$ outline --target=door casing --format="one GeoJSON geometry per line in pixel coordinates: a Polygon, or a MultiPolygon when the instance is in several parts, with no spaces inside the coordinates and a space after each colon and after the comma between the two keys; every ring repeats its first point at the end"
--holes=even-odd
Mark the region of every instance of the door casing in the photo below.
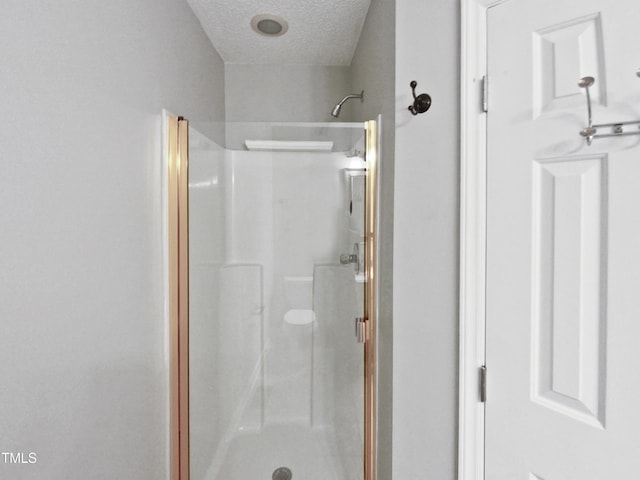
{"type": "Polygon", "coordinates": [[[483,78],[487,73],[487,9],[510,0],[461,0],[461,41],[460,86],[461,111],[460,136],[460,273],[459,320],[459,387],[458,480],[484,480],[484,430],[485,414],[484,403],[480,403],[480,368],[485,364],[485,329],[486,219],[486,142],[487,128],[486,115],[482,110],[483,94],[483,78]]]}

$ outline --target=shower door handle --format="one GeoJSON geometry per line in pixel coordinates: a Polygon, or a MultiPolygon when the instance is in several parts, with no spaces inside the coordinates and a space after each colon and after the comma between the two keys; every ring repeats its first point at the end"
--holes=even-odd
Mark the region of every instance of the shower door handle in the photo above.
{"type": "Polygon", "coordinates": [[[365,317],[355,317],[355,335],[357,343],[364,343],[368,340],[367,329],[367,322],[365,317]]]}
{"type": "Polygon", "coordinates": [[[358,256],[355,254],[341,254],[340,257],[340,262],[341,264],[345,264],[358,263],[358,256]]]}

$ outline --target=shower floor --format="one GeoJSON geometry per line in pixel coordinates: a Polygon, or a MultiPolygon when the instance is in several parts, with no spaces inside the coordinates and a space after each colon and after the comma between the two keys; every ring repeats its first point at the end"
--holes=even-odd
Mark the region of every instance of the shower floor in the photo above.
{"type": "Polygon", "coordinates": [[[282,425],[265,427],[259,431],[239,433],[230,443],[225,458],[217,472],[210,470],[205,480],[271,480],[273,471],[280,467],[288,467],[292,473],[292,480],[362,480],[362,458],[358,446],[339,452],[333,430],[328,428],[311,428],[303,426],[282,425]]]}

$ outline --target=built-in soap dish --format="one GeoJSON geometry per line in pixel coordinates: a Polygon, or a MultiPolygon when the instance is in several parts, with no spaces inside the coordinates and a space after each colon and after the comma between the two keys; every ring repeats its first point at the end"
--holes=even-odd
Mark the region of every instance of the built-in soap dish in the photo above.
{"type": "Polygon", "coordinates": [[[284,318],[285,323],[293,325],[307,325],[313,323],[315,320],[315,311],[308,309],[291,309],[285,313],[284,318]]]}

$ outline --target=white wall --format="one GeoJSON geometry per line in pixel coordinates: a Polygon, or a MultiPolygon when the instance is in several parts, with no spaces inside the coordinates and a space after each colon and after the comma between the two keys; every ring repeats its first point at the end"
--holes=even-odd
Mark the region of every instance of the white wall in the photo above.
{"type": "Polygon", "coordinates": [[[398,0],[396,12],[396,131],[394,230],[394,329],[393,478],[399,480],[414,478],[453,480],[456,474],[458,285],[459,101],[459,2],[425,2],[421,0],[398,0]],[[409,82],[418,81],[418,93],[428,92],[434,103],[427,113],[414,117],[406,110],[412,99],[409,82]]]}
{"type": "Polygon", "coordinates": [[[37,452],[36,465],[6,465],[0,461],[0,477],[16,479],[63,479],[110,478],[159,480],[167,476],[167,374],[163,312],[160,109],[166,108],[202,124],[214,135],[222,135],[218,122],[224,121],[224,67],[185,2],[178,0],[99,1],[95,0],[45,2],[33,0],[4,0],[0,20],[0,103],[4,126],[0,131],[2,174],[0,178],[0,223],[2,231],[0,254],[0,361],[2,377],[0,396],[0,452],[37,452]]]}

